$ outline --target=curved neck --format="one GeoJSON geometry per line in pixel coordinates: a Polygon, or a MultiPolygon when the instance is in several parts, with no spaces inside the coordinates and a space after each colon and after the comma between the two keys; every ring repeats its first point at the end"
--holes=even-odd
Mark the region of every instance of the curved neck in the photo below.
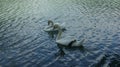
{"type": "Polygon", "coordinates": [[[58,34],[56,38],[56,40],[59,40],[61,38],[62,32],[62,30],[59,26],[58,29],[58,34]]]}

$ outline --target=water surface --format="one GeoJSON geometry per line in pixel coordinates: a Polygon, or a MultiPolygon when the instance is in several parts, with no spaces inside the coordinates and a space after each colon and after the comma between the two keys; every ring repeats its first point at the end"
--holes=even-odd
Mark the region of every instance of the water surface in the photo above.
{"type": "Polygon", "coordinates": [[[0,66],[3,67],[57,67],[110,67],[116,67],[120,66],[120,13],[120,0],[89,0],[91,1],[85,0],[33,0],[0,0],[0,66]],[[64,57],[60,57],[55,55],[58,51],[59,50],[56,43],[55,44],[55,39],[50,38],[48,34],[45,32],[43,30],[46,25],[48,20],[52,20],[55,22],[62,23],[66,23],[66,25],[67,31],[64,32],[62,36],[73,36],[80,40],[85,38],[86,39],[84,43],[85,51],[82,51],[77,49],[73,50],[71,49],[65,50],[65,54],[66,53],[64,57]]]}

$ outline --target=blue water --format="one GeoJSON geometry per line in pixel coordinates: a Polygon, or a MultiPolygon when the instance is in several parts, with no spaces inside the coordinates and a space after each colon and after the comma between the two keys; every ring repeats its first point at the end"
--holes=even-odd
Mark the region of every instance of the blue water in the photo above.
{"type": "Polygon", "coordinates": [[[85,0],[33,0],[0,0],[0,67],[119,67],[120,65],[120,12],[120,0],[89,0],[91,1],[85,0]],[[56,53],[58,53],[58,48],[56,42],[55,44],[55,39],[52,38],[44,31],[43,30],[46,25],[48,20],[52,20],[55,22],[62,23],[66,23],[66,27],[67,29],[63,34],[62,36],[73,36],[80,40],[85,38],[86,39],[83,46],[86,47],[84,51],[76,49],[67,49],[66,48],[64,57],[56,56],[56,53]]]}

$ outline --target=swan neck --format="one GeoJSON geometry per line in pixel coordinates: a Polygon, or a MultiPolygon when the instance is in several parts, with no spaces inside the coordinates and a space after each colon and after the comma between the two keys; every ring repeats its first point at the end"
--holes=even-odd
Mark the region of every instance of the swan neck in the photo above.
{"type": "Polygon", "coordinates": [[[59,26],[58,33],[56,40],[59,40],[61,38],[62,32],[61,28],[59,26]]]}

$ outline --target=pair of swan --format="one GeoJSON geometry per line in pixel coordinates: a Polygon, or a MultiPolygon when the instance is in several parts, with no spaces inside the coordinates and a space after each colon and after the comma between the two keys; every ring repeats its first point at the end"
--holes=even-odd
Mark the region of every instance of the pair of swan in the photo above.
{"type": "Polygon", "coordinates": [[[75,48],[73,47],[77,48],[75,47],[82,49],[80,48],[84,48],[83,45],[82,45],[85,39],[84,39],[81,41],[80,41],[75,38],[71,36],[63,37],[61,37],[63,30],[65,30],[65,24],[64,27],[62,23],[61,25],[57,23],[53,23],[50,19],[48,22],[48,27],[46,27],[45,31],[48,32],[52,32],[53,35],[55,31],[56,32],[57,30],[57,35],[56,39],[55,43],[56,42],[60,50],[60,54],[63,55],[65,54],[63,50],[64,47],[71,48],[75,48]]]}

